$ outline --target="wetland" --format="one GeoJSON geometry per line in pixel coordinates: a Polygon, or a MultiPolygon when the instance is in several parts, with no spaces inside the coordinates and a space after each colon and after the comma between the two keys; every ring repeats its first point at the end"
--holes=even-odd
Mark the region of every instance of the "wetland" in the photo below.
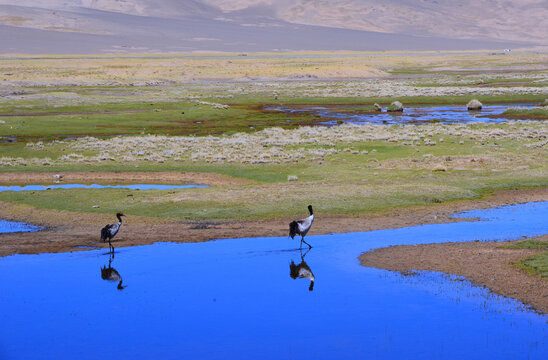
{"type": "Polygon", "coordinates": [[[243,58],[235,54],[111,56],[38,57],[0,56],[0,184],[5,190],[30,189],[30,185],[45,184],[48,191],[0,191],[0,245],[0,267],[6,290],[0,297],[3,308],[14,309],[1,316],[3,339],[32,328],[33,347],[21,336],[0,344],[0,358],[36,358],[36,347],[46,356],[63,353],[66,358],[97,358],[96,338],[106,331],[119,334],[119,341],[101,343],[100,352],[130,358],[135,356],[212,358],[247,357],[331,358],[342,353],[349,358],[545,358],[547,353],[545,313],[546,205],[548,198],[548,115],[545,105],[548,94],[548,54],[518,50],[510,55],[440,52],[373,54],[258,54],[243,58]],[[303,215],[308,204],[313,204],[317,218],[307,239],[315,248],[303,255],[287,237],[287,223],[303,215]],[[99,237],[100,228],[113,221],[118,210],[126,215],[111,259],[99,237]],[[404,104],[404,114],[370,113],[375,102],[385,108],[396,99],[404,104]],[[315,282],[291,275],[290,264],[311,271],[315,282]],[[464,110],[471,98],[485,104],[481,113],[464,110]],[[70,188],[71,184],[128,185],[132,187],[70,188]],[[523,239],[529,241],[510,249],[494,241],[523,239]],[[499,282],[511,270],[517,285],[499,282]],[[482,266],[473,267],[462,261],[466,256],[482,266]],[[394,263],[411,255],[417,262],[394,263]],[[153,184],[156,188],[136,190],[140,184],[153,184]]]}

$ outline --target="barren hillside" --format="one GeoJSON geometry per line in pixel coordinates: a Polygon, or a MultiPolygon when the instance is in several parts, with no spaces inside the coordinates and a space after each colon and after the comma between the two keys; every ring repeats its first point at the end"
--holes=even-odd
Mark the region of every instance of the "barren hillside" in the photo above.
{"type": "Polygon", "coordinates": [[[227,51],[324,50],[431,50],[497,48],[534,45],[548,45],[544,35],[548,32],[548,0],[522,0],[509,2],[504,0],[459,1],[439,0],[388,0],[381,2],[370,0],[190,0],[158,0],[153,2],[144,0],[0,0],[0,47],[3,53],[78,52],[177,51],[212,50],[227,51]]]}

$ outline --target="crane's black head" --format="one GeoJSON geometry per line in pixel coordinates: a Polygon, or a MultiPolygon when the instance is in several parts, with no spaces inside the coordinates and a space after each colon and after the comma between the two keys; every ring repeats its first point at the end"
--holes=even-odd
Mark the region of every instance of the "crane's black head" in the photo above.
{"type": "Polygon", "coordinates": [[[312,205],[308,205],[308,209],[310,213],[311,216],[313,213],[312,205]]]}
{"type": "Polygon", "coordinates": [[[119,212],[115,215],[118,216],[125,216],[122,212],[119,212]]]}

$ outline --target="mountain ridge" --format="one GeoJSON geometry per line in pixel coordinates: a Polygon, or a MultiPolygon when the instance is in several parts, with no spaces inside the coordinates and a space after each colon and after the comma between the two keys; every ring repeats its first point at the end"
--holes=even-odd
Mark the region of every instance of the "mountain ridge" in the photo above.
{"type": "MultiPolygon", "coordinates": [[[[512,7],[504,7],[505,0],[464,1],[457,3],[445,0],[387,0],[379,4],[372,0],[187,0],[156,0],[153,5],[145,0],[0,0],[0,44],[3,53],[35,53],[49,50],[64,53],[72,51],[61,43],[73,38],[77,42],[78,36],[89,44],[89,52],[157,51],[194,51],[198,50],[241,51],[316,50],[438,50],[522,47],[548,44],[544,37],[548,30],[548,0],[521,0],[512,2],[512,7]],[[41,44],[28,36],[38,38],[46,43],[41,44]]],[[[79,52],[88,52],[84,46],[77,46],[79,52]]]]}

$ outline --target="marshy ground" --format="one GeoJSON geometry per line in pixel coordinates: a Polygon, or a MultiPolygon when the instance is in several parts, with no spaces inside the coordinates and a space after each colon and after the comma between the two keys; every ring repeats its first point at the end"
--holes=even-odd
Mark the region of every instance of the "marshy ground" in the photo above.
{"type": "Polygon", "coordinates": [[[55,181],[54,174],[63,174],[62,182],[135,183],[203,183],[211,187],[168,191],[113,189],[0,193],[0,217],[47,226],[48,230],[37,234],[2,235],[0,254],[70,251],[79,245],[94,245],[99,229],[122,209],[130,221],[115,239],[119,247],[163,241],[195,242],[218,238],[285,234],[287,220],[302,213],[311,202],[319,215],[312,231],[318,233],[366,230],[445,221],[454,210],[484,206],[547,200],[548,172],[548,109],[540,106],[548,96],[548,55],[529,51],[507,55],[437,53],[398,53],[300,54],[240,56],[236,54],[72,57],[0,57],[0,182],[4,184],[46,184],[55,181]],[[516,119],[497,123],[439,124],[408,124],[325,125],[325,119],[311,113],[291,114],[266,110],[269,106],[345,106],[346,111],[359,113],[376,102],[385,107],[397,99],[404,104],[439,104],[463,106],[474,97],[486,104],[509,104],[505,117],[516,119]],[[514,109],[512,103],[535,103],[534,109],[514,109]]]}

